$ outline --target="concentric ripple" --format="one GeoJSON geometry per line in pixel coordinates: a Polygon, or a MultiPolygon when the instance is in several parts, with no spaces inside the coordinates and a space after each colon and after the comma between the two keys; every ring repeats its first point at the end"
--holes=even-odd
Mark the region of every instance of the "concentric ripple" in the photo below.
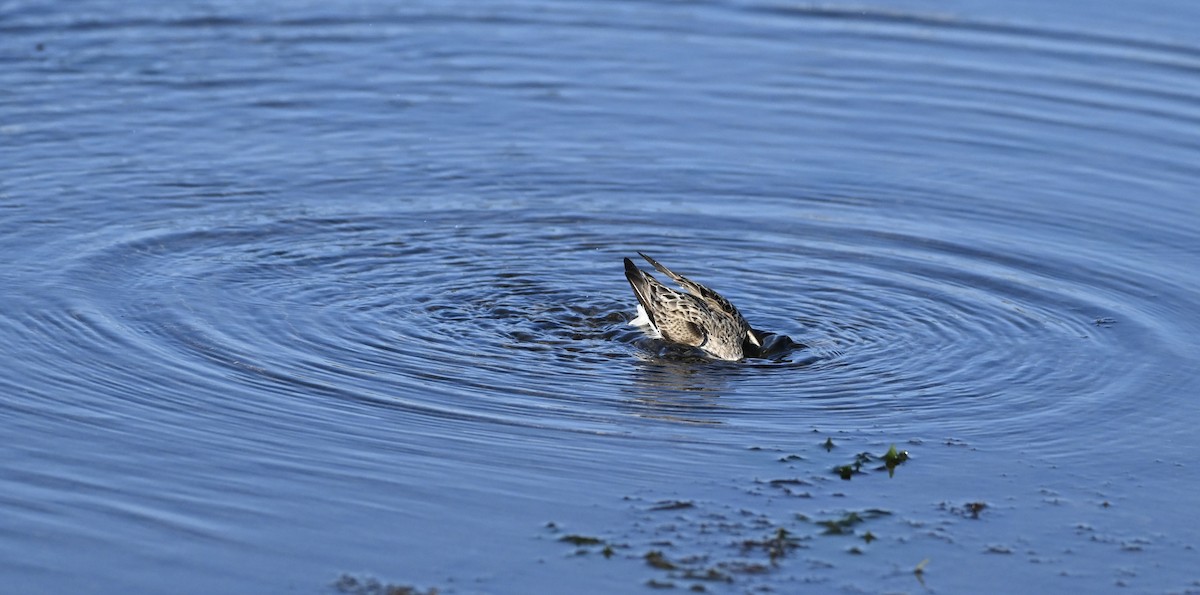
{"type": "MultiPolygon", "coordinates": [[[[754,434],[787,433],[810,424],[854,428],[865,423],[922,427],[928,432],[970,435],[1048,432],[1058,425],[1120,410],[1114,387],[1136,381],[1123,344],[1155,341],[1153,321],[1112,309],[1114,286],[1103,296],[1086,283],[1115,264],[1054,259],[1004,248],[979,234],[969,246],[937,226],[885,231],[886,222],[828,205],[782,224],[755,218],[686,217],[686,229],[707,230],[685,238],[663,236],[652,220],[633,212],[604,219],[517,211],[480,215],[455,211],[334,217],[308,217],[154,235],[111,245],[86,258],[76,274],[103,288],[105,317],[121,326],[110,329],[152,369],[190,370],[214,394],[252,391],[276,396],[253,406],[288,410],[299,400],[319,409],[343,402],[409,409],[435,426],[470,419],[505,425],[629,433],[640,417],[743,426],[754,434]],[[727,364],[680,356],[631,327],[632,299],[620,273],[620,258],[641,248],[730,296],[759,328],[793,337],[805,346],[780,357],[727,364]],[[725,239],[753,232],[757,240],[750,251],[725,239]]],[[[76,334],[76,340],[98,340],[104,335],[76,334]]],[[[1160,281],[1129,277],[1129,285],[1160,281]]]]}
{"type": "MultiPolygon", "coordinates": [[[[1128,346],[1180,344],[1164,315],[1188,309],[1181,304],[1145,307],[1144,288],[1179,289],[1172,280],[1136,261],[1080,250],[1082,228],[1118,241],[1151,227],[1168,248],[1186,245],[1191,230],[1176,216],[1129,225],[1113,206],[1143,181],[1119,174],[1118,163],[1157,169],[1157,185],[1185,178],[1192,169],[1175,155],[1139,150],[1138,141],[1190,146],[1179,131],[1164,133],[1163,122],[1195,124],[1197,85],[1165,85],[1196,59],[1185,45],[896,12],[750,4],[738,7],[700,6],[695,15],[701,51],[716,72],[736,73],[742,85],[705,91],[699,79],[671,86],[645,75],[632,90],[603,76],[584,79],[559,71],[552,85],[561,101],[539,106],[545,134],[556,135],[577,118],[580,98],[593,96],[601,109],[630,109],[622,95],[679,97],[697,118],[759,138],[740,171],[710,142],[699,142],[685,160],[667,158],[679,145],[633,145],[622,161],[569,142],[575,161],[537,157],[531,144],[479,150],[470,145],[429,145],[412,151],[413,205],[240,213],[229,197],[268,202],[270,194],[202,190],[224,214],[184,226],[135,225],[82,242],[91,248],[66,265],[66,284],[87,288],[92,297],[78,310],[101,322],[96,333],[67,333],[74,342],[106,338],[141,355],[142,365],[190,375],[173,381],[223,394],[252,388],[278,398],[257,405],[285,409],[296,399],[315,398],[407,408],[445,423],[458,419],[629,434],[629,414],[652,416],[655,402],[678,410],[675,418],[785,432],[805,424],[915,424],[933,431],[979,434],[1042,431],[1097,411],[1118,412],[1121,383],[1144,384],[1128,346]],[[733,366],[681,360],[627,326],[631,300],[615,265],[638,248],[729,295],[758,327],[793,337],[807,346],[781,357],[733,366]],[[816,131],[821,144],[807,148],[808,164],[784,168],[795,141],[747,121],[722,118],[731,103],[747,111],[768,106],[767,118],[797,137],[816,131]],[[789,55],[797,32],[831,53],[828,63],[807,58],[804,70],[764,68],[761,58],[789,55]],[[706,23],[727,20],[756,41],[753,60],[706,23]],[[478,196],[439,210],[427,192],[441,193],[467,179],[478,196]],[[1096,83],[1091,71],[1134,64],[1139,78],[1096,83]],[[1064,169],[1107,181],[1081,201],[1064,169]],[[1119,111],[1126,129],[1100,129],[1094,119],[1119,111]],[[591,207],[573,208],[554,186],[588,197],[591,207]],[[986,55],[1028,47],[1017,62],[992,62],[986,55]],[[1080,54],[1092,57],[1063,76],[1053,67],[1080,54]],[[970,156],[943,168],[936,163],[966,146],[970,156]],[[507,210],[494,206],[508,192],[527,193],[507,210]],[[791,188],[797,174],[813,179],[806,191],[791,188]],[[875,135],[838,133],[865,124],[875,135]],[[996,171],[1021,171],[1022,180],[996,177],[996,171]],[[603,180],[638,179],[623,190],[603,180]],[[1037,209],[1045,200],[1062,206],[1054,213],[1037,209]],[[1082,143],[1091,151],[1086,162],[1075,159],[1082,143]],[[645,203],[630,209],[632,192],[645,203]]],[[[260,26],[304,43],[309,27],[354,31],[358,20],[258,21],[236,18],[204,21],[236,36],[260,26]]],[[[504,71],[537,55],[481,56],[473,67],[466,47],[443,50],[451,66],[504,71]]],[[[490,87],[473,75],[443,90],[451,79],[420,82],[450,96],[490,87]]],[[[605,15],[545,15],[566,32],[601,23],[605,15]]],[[[307,188],[361,188],[363,171],[346,180],[314,180],[307,188]]],[[[494,34],[492,19],[444,15],[464,27],[494,34]]],[[[502,22],[516,32],[543,23],[518,18],[502,22]]],[[[405,15],[386,15],[369,21],[404,27],[405,15]]],[[[643,44],[649,27],[623,33],[643,44]]],[[[669,119],[649,125],[648,133],[663,135],[669,119]]],[[[348,34],[331,44],[371,43],[348,34]]]]}
{"type": "Polygon", "coordinates": [[[759,454],[817,449],[813,432],[874,451],[884,441],[977,446],[916,452],[903,480],[842,484],[811,456],[803,472],[855,490],[811,490],[813,506],[895,497],[898,522],[861,566],[792,570],[849,591],[913,590],[880,571],[922,539],[935,544],[936,590],[965,591],[1014,568],[961,545],[1003,536],[1013,560],[1037,548],[1030,577],[1072,581],[1057,590],[1098,591],[1129,580],[1136,591],[1177,591],[1194,581],[1194,527],[1185,527],[1194,468],[1200,293],[1196,180],[1200,178],[1200,47],[1193,4],[977,3],[926,10],[928,2],[812,4],[758,0],[691,2],[186,2],[167,5],[80,0],[69,11],[38,1],[0,5],[0,164],[0,412],[5,413],[0,503],[13,513],[0,534],[0,571],[28,592],[90,591],[107,579],[113,591],[272,592],[359,567],[493,592],[623,592],[628,584],[592,583],[577,558],[553,560],[526,535],[549,518],[622,522],[607,504],[629,495],[723,500],[707,510],[763,509],[762,490],[714,490],[778,468],[759,454]],[[635,306],[620,260],[640,250],[731,298],[755,327],[794,338],[802,347],[735,364],[682,355],[628,325],[635,306]],[[975,490],[980,468],[999,477],[986,495],[1007,520],[1059,518],[1034,474],[1062,462],[1078,519],[1108,524],[1093,549],[1127,542],[1154,555],[1078,548],[1048,525],[1021,535],[1019,523],[977,523],[973,542],[907,534],[938,499],[975,490]],[[537,584],[532,560],[554,579],[578,584],[537,584]],[[78,565],[73,582],[60,582],[64,559],[78,565]]]}

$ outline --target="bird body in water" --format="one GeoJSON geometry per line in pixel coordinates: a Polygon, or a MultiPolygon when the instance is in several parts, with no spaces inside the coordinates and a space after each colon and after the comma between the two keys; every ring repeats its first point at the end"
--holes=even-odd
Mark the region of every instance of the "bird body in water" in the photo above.
{"type": "Polygon", "coordinates": [[[675,273],[645,254],[637,252],[657,270],[668,277],[686,291],[681,292],[667,286],[639,268],[628,258],[624,258],[625,274],[639,303],[639,315],[631,324],[646,326],[666,341],[696,348],[717,359],[735,361],[759,352],[763,346],[763,333],[752,328],[739,311],[729,301],[711,289],[675,273]]]}

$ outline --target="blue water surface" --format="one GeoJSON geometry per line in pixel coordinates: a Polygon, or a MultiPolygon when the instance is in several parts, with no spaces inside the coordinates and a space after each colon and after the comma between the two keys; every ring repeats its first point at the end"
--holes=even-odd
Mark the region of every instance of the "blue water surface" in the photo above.
{"type": "Polygon", "coordinates": [[[669,587],[717,592],[1200,592],[1200,525],[1195,514],[1200,384],[1200,205],[1200,5],[1187,2],[819,2],[730,1],[268,2],[0,1],[0,591],[19,593],[380,593],[388,586],[452,593],[630,593],[669,587]],[[686,358],[628,325],[635,305],[620,262],[640,250],[727,296],[756,327],[793,337],[803,349],[733,364],[686,358]],[[910,458],[889,470],[883,455],[892,447],[910,458]]]}

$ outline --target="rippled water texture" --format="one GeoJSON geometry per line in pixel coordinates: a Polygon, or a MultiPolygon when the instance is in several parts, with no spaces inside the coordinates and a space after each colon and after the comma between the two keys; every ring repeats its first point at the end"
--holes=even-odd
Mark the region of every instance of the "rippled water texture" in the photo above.
{"type": "Polygon", "coordinates": [[[1200,44],[1196,8],[1184,1],[1121,7],[1078,2],[849,5],[758,2],[246,3],[78,3],[0,2],[0,509],[0,592],[376,592],[387,584],[456,593],[620,593],[659,588],[791,592],[1200,592],[1200,524],[1196,520],[1200,265],[1200,44]],[[804,348],[735,364],[684,357],[628,325],[635,307],[620,261],[640,250],[732,299],[755,327],[795,338],[804,348]],[[889,470],[884,453],[893,446],[910,457],[889,470]]]}

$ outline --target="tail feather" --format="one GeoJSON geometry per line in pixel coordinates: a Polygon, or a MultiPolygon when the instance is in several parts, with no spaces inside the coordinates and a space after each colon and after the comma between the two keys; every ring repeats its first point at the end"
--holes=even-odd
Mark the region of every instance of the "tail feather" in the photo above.
{"type": "Polygon", "coordinates": [[[652,265],[657,270],[681,285],[692,282],[684,277],[675,273],[654,259],[639,251],[637,253],[652,265]]]}
{"type": "Polygon", "coordinates": [[[725,298],[713,290],[706,287],[672,271],[654,259],[639,251],[638,254],[648,261],[654,268],[670,278],[689,293],[706,301],[710,306],[735,317],[744,323],[744,319],[738,310],[725,298]]]}
{"type": "Polygon", "coordinates": [[[624,262],[626,278],[630,284],[643,312],[651,324],[656,326],[654,319],[653,311],[650,306],[649,295],[649,282],[646,274],[641,271],[629,258],[625,258],[624,262]]]}
{"type": "Polygon", "coordinates": [[[711,290],[683,276],[672,271],[654,259],[643,253],[639,252],[637,253],[648,261],[654,268],[670,278],[689,293],[698,297],[709,299],[717,294],[711,290]]]}

